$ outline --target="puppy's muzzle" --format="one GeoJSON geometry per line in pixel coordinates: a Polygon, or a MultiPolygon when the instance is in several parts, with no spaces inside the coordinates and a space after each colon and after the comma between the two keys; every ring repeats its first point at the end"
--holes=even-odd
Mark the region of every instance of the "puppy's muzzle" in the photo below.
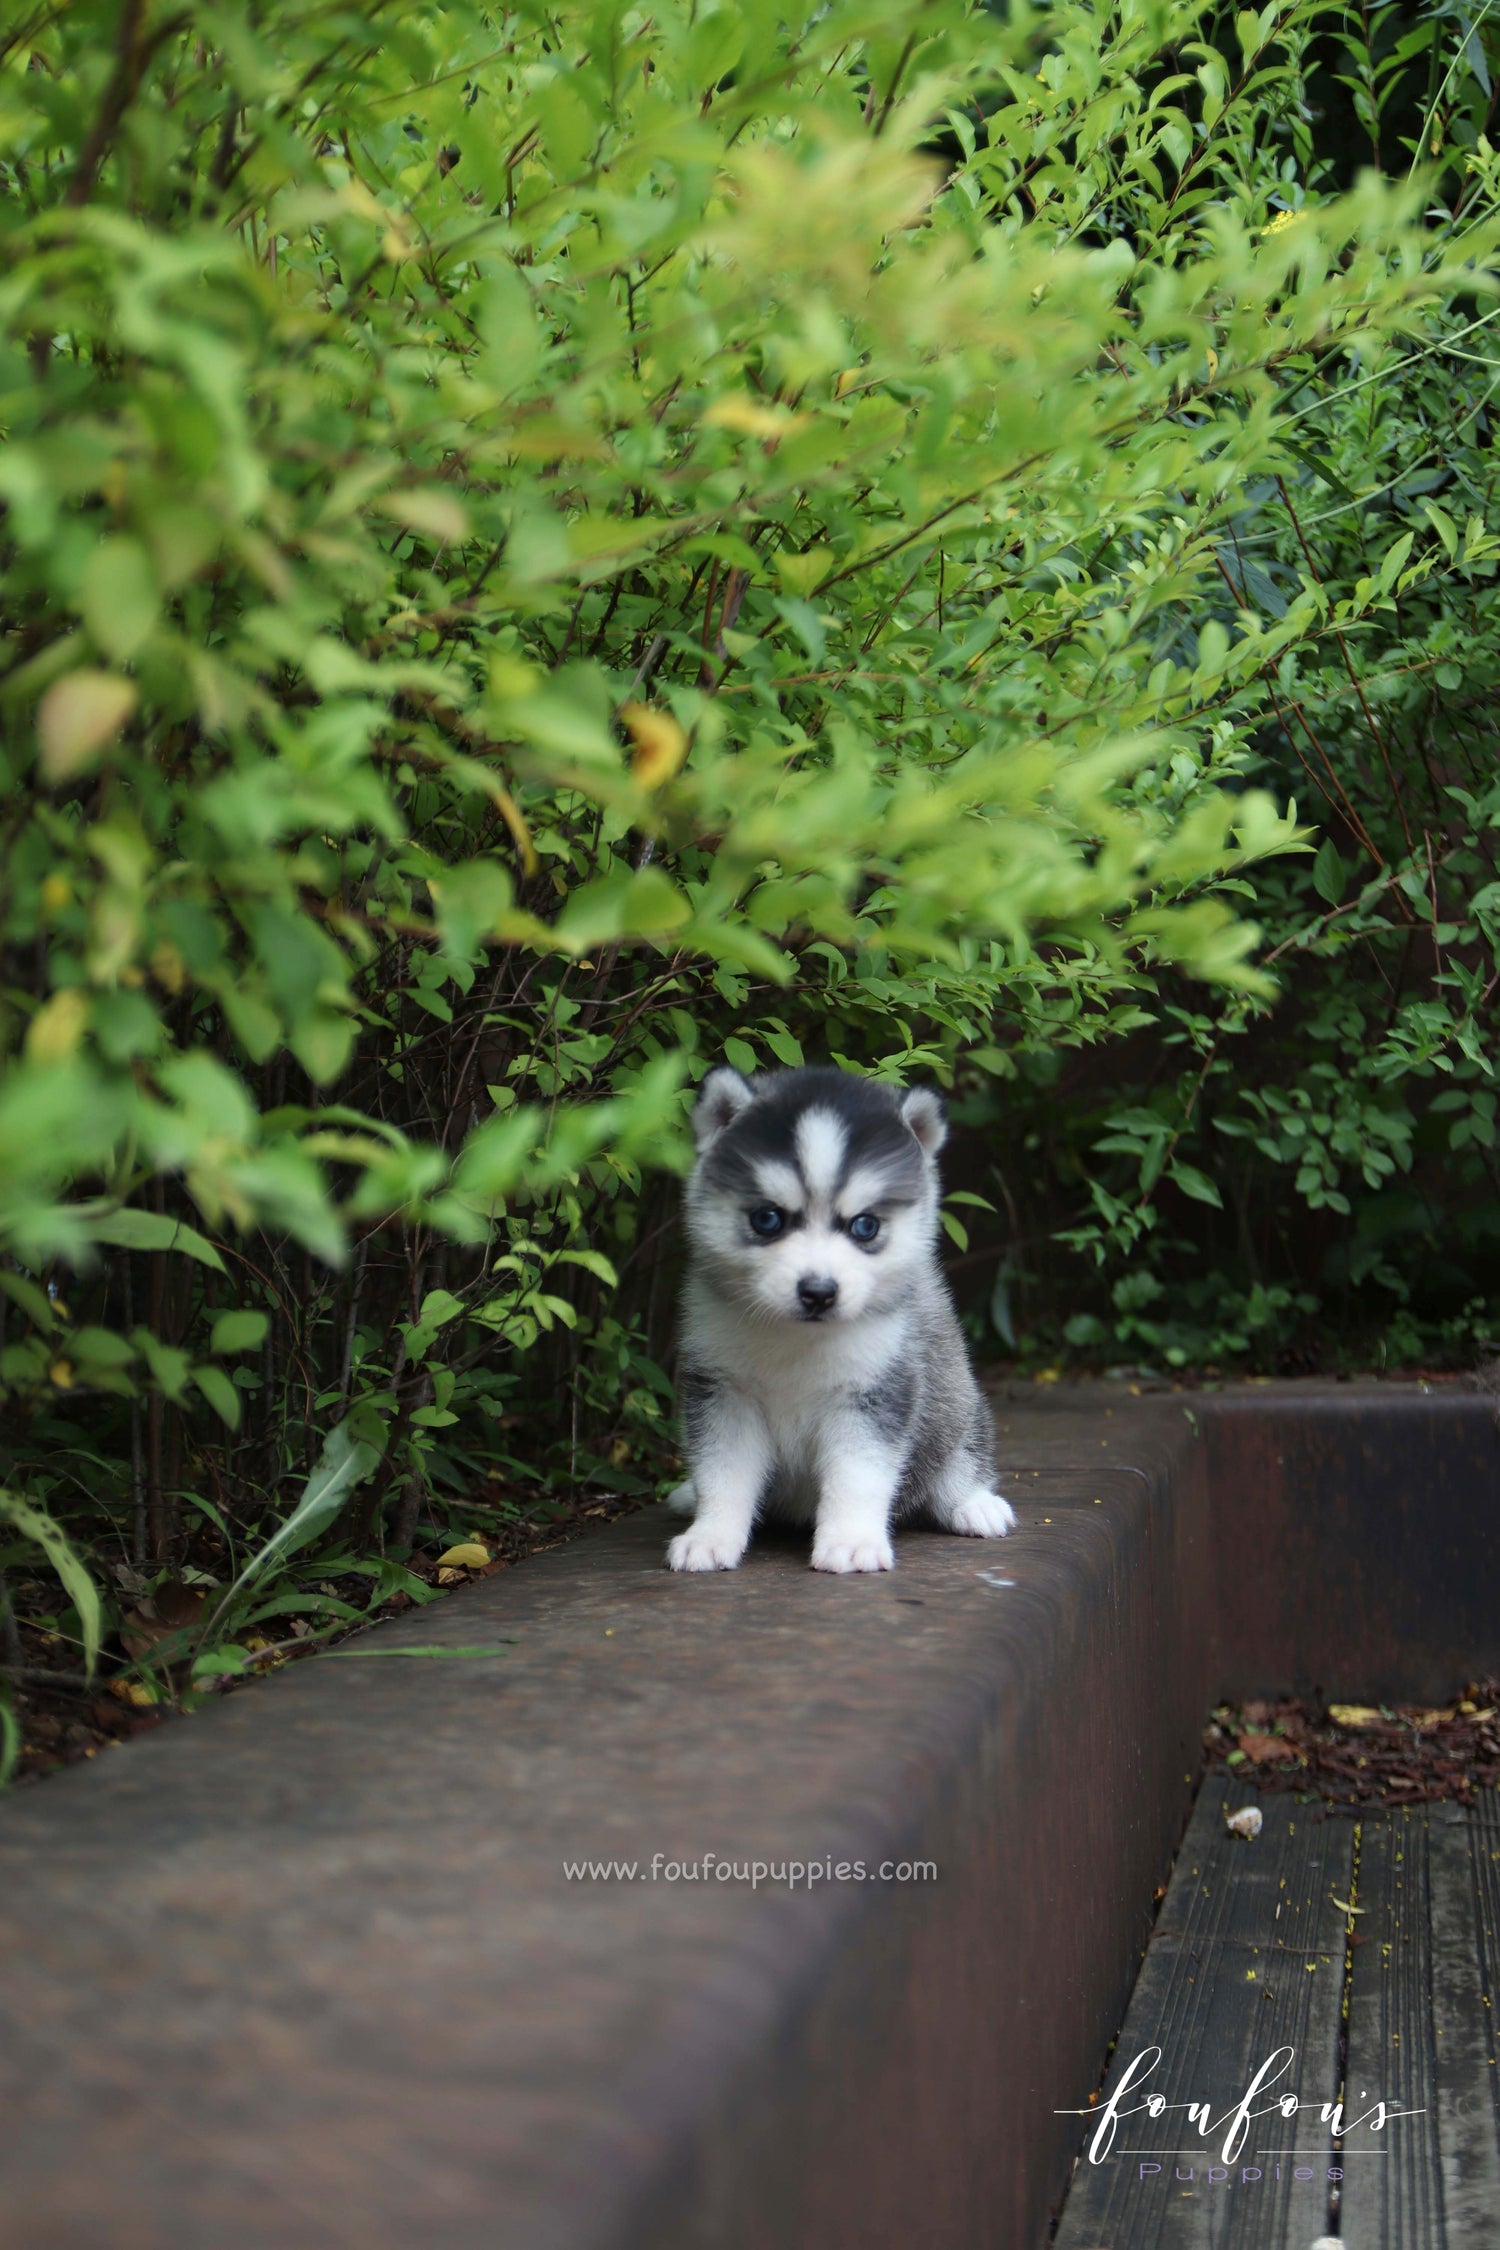
{"type": "Polygon", "coordinates": [[[828,1313],[836,1303],[838,1295],[838,1283],[831,1278],[805,1275],[798,1280],[797,1295],[805,1318],[819,1319],[828,1313]]]}

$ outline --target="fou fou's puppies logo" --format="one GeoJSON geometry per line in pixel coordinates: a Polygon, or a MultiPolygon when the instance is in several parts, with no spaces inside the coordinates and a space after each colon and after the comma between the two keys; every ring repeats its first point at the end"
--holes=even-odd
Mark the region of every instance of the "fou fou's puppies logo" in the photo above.
{"type": "Polygon", "coordinates": [[[1101,2164],[1116,2154],[1136,2162],[1142,2180],[1163,2174],[1163,2158],[1219,2158],[1207,2168],[1227,2180],[1233,2166],[1260,2180],[1272,2164],[1302,2163],[1295,2176],[1313,2176],[1308,2159],[1328,2169],[1328,2178],[1343,2177],[1340,2156],[1330,2156],[1329,2144],[1362,2132],[1379,2135],[1395,2120],[1425,2114],[1422,2109],[1405,2109],[1360,2090],[1357,2098],[1368,2105],[1354,2114],[1343,2100],[1307,2101],[1287,2085],[1274,2095],[1270,2090],[1287,2077],[1295,2060],[1296,2048],[1287,2044],[1272,2050],[1233,2105],[1217,2113],[1211,2098],[1171,2102],[1158,2092],[1133,2102],[1129,2099],[1158,2068],[1164,2050],[1153,2044],[1134,2056],[1101,2106],[1054,2113],[1092,2117],[1095,2125],[1083,2152],[1089,2164],[1101,2164]],[[1269,2118],[1292,2128],[1303,2113],[1315,2113],[1323,2131],[1318,2149],[1274,2148],[1248,2150],[1252,2126],[1269,2118]],[[1171,2130],[1181,2140],[1195,2134],[1202,2147],[1165,2149],[1115,2148],[1121,2121],[1142,2117],[1157,2120],[1180,2117],[1171,2130]],[[1257,2163],[1241,2162],[1252,2155],[1257,2163]]]}

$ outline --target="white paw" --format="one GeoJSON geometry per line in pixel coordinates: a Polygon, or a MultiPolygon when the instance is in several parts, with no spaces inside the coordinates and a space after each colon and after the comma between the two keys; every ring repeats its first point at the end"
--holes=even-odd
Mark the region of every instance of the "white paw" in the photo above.
{"type": "Polygon", "coordinates": [[[893,1568],[894,1556],[890,1539],[883,1535],[853,1539],[819,1534],[815,1539],[811,1558],[814,1569],[841,1574],[884,1571],[893,1568]]]}
{"type": "Polygon", "coordinates": [[[674,1571],[697,1572],[734,1569],[744,1554],[744,1541],[697,1525],[670,1539],[667,1549],[667,1566],[674,1571]]]}
{"type": "Polygon", "coordinates": [[[949,1528],[956,1533],[982,1537],[1002,1536],[1015,1528],[1017,1520],[1014,1509],[997,1494],[976,1491],[954,1509],[949,1520],[949,1528]]]}
{"type": "Polygon", "coordinates": [[[674,1513],[691,1516],[696,1513],[697,1499],[695,1487],[690,1479],[676,1486],[666,1497],[665,1506],[674,1513]]]}

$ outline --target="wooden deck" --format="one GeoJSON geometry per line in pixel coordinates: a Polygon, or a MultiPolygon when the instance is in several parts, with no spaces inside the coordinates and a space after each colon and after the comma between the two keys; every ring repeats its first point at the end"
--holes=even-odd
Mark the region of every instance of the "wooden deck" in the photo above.
{"type": "Polygon", "coordinates": [[[1055,2239],[1056,2250],[1304,2250],[1330,2236],[1356,2250],[1493,2250],[1500,2241],[1500,2080],[1493,2003],[1500,1981],[1500,1798],[1489,1791],[1473,1813],[1451,1803],[1352,1817],[1213,1777],[1201,1790],[1094,2116],[1126,2080],[1107,2155],[1091,2122],[1055,2239]],[[1246,1802],[1259,1805],[1265,1826],[1253,1842],[1230,1836],[1223,1816],[1246,1802]],[[1225,2156],[1231,2117],[1261,2071],[1247,2128],[1225,2156]],[[1273,2105],[1294,2093],[1300,2107],[1288,2118],[1273,2105]],[[1186,2105],[1209,2104],[1207,2132],[1186,2105]],[[1147,2076],[1140,2058],[1155,2047],[1161,2056],[1147,2076]],[[1153,2118],[1144,2105],[1155,2095],[1168,2105],[1153,2118]],[[1279,2076],[1269,2058],[1291,2048],[1279,2076]]]}

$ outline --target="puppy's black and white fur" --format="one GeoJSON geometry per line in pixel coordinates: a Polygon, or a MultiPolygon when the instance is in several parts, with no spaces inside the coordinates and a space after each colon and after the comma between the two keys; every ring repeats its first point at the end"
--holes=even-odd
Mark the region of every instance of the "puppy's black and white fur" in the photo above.
{"type": "Polygon", "coordinates": [[[1014,1527],[1014,1511],[993,1490],[993,1430],[938,1261],[938,1152],[947,1134],[941,1102],[930,1090],[902,1091],[835,1068],[805,1068],[748,1079],[723,1066],[705,1077],[693,1119],[698,1152],[685,1195],[689,1264],[683,1303],[681,1388],[690,1479],[671,1498],[694,1522],[668,1545],[669,1567],[682,1571],[729,1569],[739,1564],[758,1513],[813,1525],[812,1566],[837,1573],[890,1569],[893,1525],[920,1515],[950,1531],[992,1537],[1014,1527]]]}

